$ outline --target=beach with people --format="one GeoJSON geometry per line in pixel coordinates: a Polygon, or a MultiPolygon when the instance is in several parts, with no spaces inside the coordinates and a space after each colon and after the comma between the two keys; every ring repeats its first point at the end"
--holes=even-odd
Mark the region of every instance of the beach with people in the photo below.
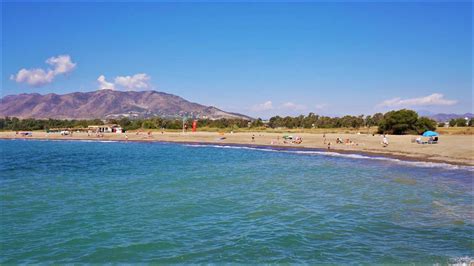
{"type": "Polygon", "coordinates": [[[299,133],[295,132],[283,133],[258,131],[260,132],[188,132],[184,133],[180,131],[149,131],[129,131],[125,133],[104,133],[99,135],[82,132],[78,132],[71,135],[66,135],[55,133],[47,133],[43,131],[35,131],[23,134],[12,131],[0,132],[0,139],[32,139],[55,140],[88,140],[111,141],[148,141],[167,142],[253,146],[267,146],[292,149],[319,149],[323,151],[376,155],[384,156],[406,160],[412,160],[474,166],[474,149],[474,135],[440,135],[438,143],[428,144],[429,138],[416,135],[386,135],[374,134],[350,133],[299,133]],[[426,145],[418,140],[425,139],[426,145]]]}
{"type": "Polygon", "coordinates": [[[472,86],[472,30],[473,4],[469,1],[94,1],[2,1],[2,94],[0,98],[0,265],[142,264],[163,265],[235,264],[248,265],[474,265],[474,102],[472,86]]]}

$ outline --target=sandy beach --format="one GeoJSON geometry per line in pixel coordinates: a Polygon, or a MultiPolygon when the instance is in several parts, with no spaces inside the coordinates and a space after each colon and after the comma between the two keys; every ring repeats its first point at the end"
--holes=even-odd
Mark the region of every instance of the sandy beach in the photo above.
{"type": "Polygon", "coordinates": [[[332,143],[329,151],[337,152],[367,154],[380,155],[409,160],[416,160],[432,162],[441,162],[460,165],[469,165],[474,166],[474,135],[442,135],[438,144],[419,144],[411,142],[418,136],[410,135],[397,136],[388,134],[389,145],[385,147],[381,144],[382,136],[369,134],[339,134],[335,133],[325,134],[325,142],[322,134],[303,133],[287,134],[280,133],[252,132],[225,133],[211,132],[167,132],[153,131],[151,135],[144,132],[129,132],[125,134],[105,133],[102,138],[92,134],[89,137],[87,133],[75,133],[71,136],[62,136],[58,133],[47,133],[40,131],[35,131],[31,137],[24,137],[14,132],[0,132],[0,139],[21,139],[84,140],[107,140],[130,141],[157,141],[172,142],[243,145],[267,146],[302,149],[320,149],[328,151],[328,142],[332,143]],[[302,138],[302,144],[295,144],[283,139],[284,135],[298,136],[302,138]],[[348,138],[353,144],[336,144],[336,138],[341,138],[344,142],[348,138]]]}

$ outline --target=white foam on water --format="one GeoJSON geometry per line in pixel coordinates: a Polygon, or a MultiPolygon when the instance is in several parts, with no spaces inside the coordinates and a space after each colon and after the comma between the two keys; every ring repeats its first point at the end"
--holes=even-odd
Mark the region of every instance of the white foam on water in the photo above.
{"type": "Polygon", "coordinates": [[[474,172],[474,166],[467,166],[444,163],[431,162],[415,161],[401,160],[396,158],[385,157],[379,156],[370,156],[358,154],[354,154],[331,152],[324,151],[302,150],[285,150],[268,148],[264,148],[243,146],[239,146],[203,144],[186,144],[186,146],[195,147],[210,147],[228,149],[237,149],[254,150],[272,152],[291,153],[295,154],[316,155],[338,157],[357,159],[370,160],[385,161],[392,162],[398,164],[411,166],[415,167],[434,168],[441,168],[451,170],[465,170],[469,171],[474,172]]]}
{"type": "Polygon", "coordinates": [[[474,262],[474,258],[468,257],[470,256],[464,256],[466,257],[451,258],[449,261],[448,265],[465,266],[473,265],[471,264],[474,262]]]}
{"type": "Polygon", "coordinates": [[[109,140],[95,140],[79,139],[71,139],[67,140],[69,139],[62,140],[64,139],[61,139],[57,140],[51,140],[54,141],[63,141],[80,142],[90,142],[107,143],[114,143],[119,142],[121,141],[109,140]]]}
{"type": "Polygon", "coordinates": [[[122,141],[112,140],[103,140],[85,139],[23,139],[17,138],[19,139],[10,139],[13,140],[17,140],[36,141],[49,142],[53,141],[60,142],[64,141],[75,142],[92,142],[111,143],[120,142],[122,141]]]}

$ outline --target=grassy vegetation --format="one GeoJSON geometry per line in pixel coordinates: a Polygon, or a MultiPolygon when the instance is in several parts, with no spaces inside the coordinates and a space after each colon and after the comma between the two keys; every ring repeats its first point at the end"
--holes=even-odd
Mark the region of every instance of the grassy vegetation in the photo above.
{"type": "MultiPolygon", "coordinates": [[[[232,131],[236,133],[239,132],[253,132],[282,133],[310,133],[314,134],[335,133],[341,133],[354,134],[358,133],[367,134],[372,134],[377,132],[377,127],[355,129],[351,128],[313,128],[309,129],[305,128],[295,128],[291,129],[283,128],[268,128],[264,127],[244,128],[227,128],[203,127],[199,127],[197,131],[200,132],[222,132],[229,133],[232,131]]],[[[161,129],[141,129],[139,130],[133,130],[128,132],[144,131],[147,132],[149,131],[156,132],[161,132],[161,129]]],[[[166,129],[165,132],[181,132],[181,129],[166,129]]]]}
{"type": "MultiPolygon", "coordinates": [[[[263,133],[261,132],[274,133],[283,133],[281,134],[290,133],[298,133],[327,134],[331,133],[348,134],[355,134],[359,133],[366,134],[377,134],[377,127],[355,129],[349,128],[315,128],[309,129],[299,128],[295,129],[277,128],[274,129],[270,128],[261,127],[255,128],[242,128],[232,129],[228,128],[224,129],[220,128],[202,127],[203,128],[198,128],[198,132],[213,132],[220,133],[218,132],[230,133],[231,131],[236,132],[247,132],[249,133],[254,132],[263,133]]],[[[438,128],[436,131],[442,135],[474,135],[474,127],[452,127],[446,128],[442,128],[438,128]]],[[[140,129],[138,130],[131,130],[127,132],[131,132],[129,133],[140,131],[146,132],[150,131],[154,132],[161,132],[161,129],[140,129]]],[[[165,132],[181,132],[183,129],[165,129],[165,132]]],[[[44,132],[44,130],[34,130],[34,132],[44,132]]],[[[10,131],[8,130],[1,130],[4,131],[10,131]]]]}
{"type": "Polygon", "coordinates": [[[442,135],[472,135],[474,134],[474,130],[473,127],[447,127],[449,128],[442,127],[441,129],[441,127],[437,129],[437,132],[442,135]]]}

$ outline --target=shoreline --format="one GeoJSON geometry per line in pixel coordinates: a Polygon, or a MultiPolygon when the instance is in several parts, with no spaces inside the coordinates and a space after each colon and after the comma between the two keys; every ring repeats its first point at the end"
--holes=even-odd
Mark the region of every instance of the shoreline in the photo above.
{"type": "Polygon", "coordinates": [[[239,147],[261,149],[266,149],[276,151],[300,151],[317,152],[324,155],[324,153],[334,153],[342,155],[359,155],[374,159],[374,158],[391,159],[398,160],[404,162],[417,162],[443,164],[450,165],[448,166],[474,167],[474,162],[468,163],[464,161],[460,161],[446,160],[430,158],[423,156],[404,155],[397,152],[382,152],[371,150],[338,149],[337,147],[329,149],[325,148],[303,146],[294,146],[275,144],[267,145],[269,144],[252,143],[212,141],[177,140],[148,139],[144,138],[138,139],[134,138],[130,139],[114,138],[100,138],[94,137],[90,138],[65,136],[60,138],[36,137],[38,136],[26,137],[7,137],[0,133],[0,140],[29,140],[52,141],[79,141],[102,142],[130,142],[153,143],[175,144],[207,146],[234,147],[239,147]]]}

